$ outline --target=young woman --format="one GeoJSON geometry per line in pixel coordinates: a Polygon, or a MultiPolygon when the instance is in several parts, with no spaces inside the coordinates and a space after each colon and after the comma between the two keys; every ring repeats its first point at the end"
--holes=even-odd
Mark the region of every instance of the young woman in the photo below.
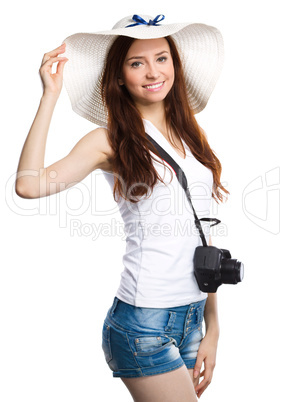
{"type": "MultiPolygon", "coordinates": [[[[193,203],[199,218],[209,213],[211,198],[222,201],[223,197],[219,190],[228,191],[220,184],[221,164],[209,145],[205,134],[196,122],[194,115],[205,107],[220,73],[223,59],[223,42],[218,29],[202,24],[159,24],[165,17],[134,16],[121,19],[112,30],[90,34],[76,34],[67,38],[61,46],[45,54],[40,68],[43,90],[39,108],[24,145],[19,162],[16,189],[18,195],[25,198],[44,197],[63,190],[82,180],[95,169],[102,169],[120,209],[127,233],[125,254],[123,258],[124,268],[119,288],[103,323],[102,346],[106,360],[115,377],[120,377],[129,390],[134,400],[140,402],[188,402],[200,397],[212,380],[219,334],[216,294],[207,294],[200,291],[193,273],[193,254],[201,239],[195,229],[193,216],[184,192],[171,168],[163,160],[147,138],[146,133],[162,146],[182,168],[186,174],[193,203]],[[66,157],[44,168],[45,144],[53,111],[62,88],[63,78],[75,112],[100,126],[83,137],[66,157]],[[52,64],[58,62],[56,74],[52,74],[52,64]],[[202,325],[204,318],[206,331],[203,337],[202,325]],[[64,53],[68,58],[58,56],[64,53]]],[[[203,224],[206,237],[210,241],[207,225],[203,224]]]]}

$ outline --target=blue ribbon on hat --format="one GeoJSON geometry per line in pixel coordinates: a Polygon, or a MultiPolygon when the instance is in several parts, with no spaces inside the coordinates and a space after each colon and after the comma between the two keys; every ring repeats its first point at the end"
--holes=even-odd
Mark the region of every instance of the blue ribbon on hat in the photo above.
{"type": "Polygon", "coordinates": [[[147,25],[152,26],[150,25],[157,26],[162,25],[157,23],[165,19],[165,16],[163,15],[157,15],[152,21],[150,18],[149,22],[145,21],[143,18],[138,15],[133,15],[132,19],[136,22],[136,23],[126,26],[126,28],[129,27],[131,27],[139,25],[147,25]]]}

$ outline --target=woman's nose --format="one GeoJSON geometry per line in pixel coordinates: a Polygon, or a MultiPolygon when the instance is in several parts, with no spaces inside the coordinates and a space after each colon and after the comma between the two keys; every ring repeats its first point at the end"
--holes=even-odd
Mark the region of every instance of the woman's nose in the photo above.
{"type": "Polygon", "coordinates": [[[157,66],[152,65],[148,65],[148,68],[146,73],[146,77],[149,79],[155,79],[159,77],[159,73],[156,67],[157,66]]]}

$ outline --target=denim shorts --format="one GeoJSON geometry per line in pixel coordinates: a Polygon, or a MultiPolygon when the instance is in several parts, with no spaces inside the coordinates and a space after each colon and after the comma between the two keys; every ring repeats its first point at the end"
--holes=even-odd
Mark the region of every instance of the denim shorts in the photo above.
{"type": "Polygon", "coordinates": [[[202,324],[206,299],[183,306],[168,308],[147,308],[137,307],[126,303],[115,297],[104,321],[102,332],[102,347],[107,364],[113,373],[113,377],[137,377],[155,375],[177,369],[185,364],[188,369],[194,368],[200,343],[203,338],[202,324]]]}

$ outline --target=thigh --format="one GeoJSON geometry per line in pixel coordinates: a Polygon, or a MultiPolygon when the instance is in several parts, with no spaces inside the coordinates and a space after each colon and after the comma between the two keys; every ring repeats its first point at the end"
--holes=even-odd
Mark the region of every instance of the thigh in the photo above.
{"type": "Polygon", "coordinates": [[[124,383],[130,392],[135,402],[196,402],[197,400],[193,384],[188,371],[185,365],[175,370],[162,374],[157,375],[133,378],[121,378],[124,383]]]}

